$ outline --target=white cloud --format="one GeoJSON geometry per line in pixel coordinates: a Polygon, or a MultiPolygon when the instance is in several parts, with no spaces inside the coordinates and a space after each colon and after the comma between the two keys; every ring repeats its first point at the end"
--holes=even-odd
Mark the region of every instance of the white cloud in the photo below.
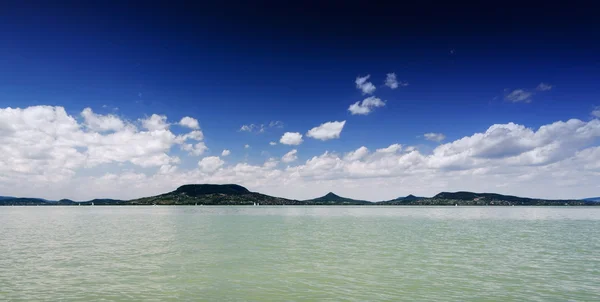
{"type": "MultiPolygon", "coordinates": [[[[523,102],[528,103],[532,101],[532,98],[535,94],[533,90],[517,89],[511,91],[504,96],[505,100],[510,101],[514,103],[519,102],[523,102]]],[[[545,83],[541,83],[534,89],[539,92],[543,92],[551,90],[552,86],[545,83]]]]}
{"type": "Polygon", "coordinates": [[[363,94],[372,94],[376,89],[376,88],[372,83],[367,81],[370,77],[370,75],[368,75],[364,77],[357,77],[355,81],[356,87],[357,89],[361,90],[363,94]]]}
{"type": "Polygon", "coordinates": [[[230,150],[226,149],[224,149],[221,154],[221,156],[225,157],[229,155],[230,155],[231,151],[230,153],[230,150]]]}
{"type": "Polygon", "coordinates": [[[348,108],[352,115],[366,115],[370,113],[373,109],[373,108],[385,106],[385,102],[378,98],[373,96],[366,98],[361,102],[360,101],[353,104],[348,108]]]}
{"type": "Polygon", "coordinates": [[[265,127],[263,124],[259,125],[251,124],[247,124],[249,125],[242,125],[239,131],[246,132],[256,132],[261,133],[265,131],[265,127]]]}
{"type": "Polygon", "coordinates": [[[191,129],[197,129],[201,128],[199,126],[198,120],[191,117],[185,116],[187,117],[184,117],[180,120],[179,125],[190,128],[191,129]]]}
{"type": "Polygon", "coordinates": [[[385,84],[388,87],[392,89],[394,89],[398,88],[399,85],[398,84],[397,78],[395,73],[388,73],[386,77],[385,84]]]}
{"type": "Polygon", "coordinates": [[[531,96],[534,95],[530,92],[526,91],[522,89],[515,89],[505,96],[505,99],[512,102],[524,102],[528,103],[531,102],[531,96]]]}
{"type": "Polygon", "coordinates": [[[163,130],[168,129],[169,125],[166,121],[167,117],[163,115],[152,114],[149,118],[143,119],[141,119],[142,126],[146,129],[152,131],[163,130]]]}
{"type": "Polygon", "coordinates": [[[201,155],[208,149],[204,142],[199,142],[195,144],[183,144],[181,145],[181,149],[189,152],[189,155],[199,156],[201,155]]]}
{"type": "Polygon", "coordinates": [[[324,123],[317,127],[313,128],[307,132],[306,136],[325,141],[326,140],[335,139],[339,138],[344,126],[347,121],[335,121],[333,122],[328,122],[324,123]]]}
{"type": "Polygon", "coordinates": [[[268,169],[272,169],[276,167],[279,163],[279,160],[275,158],[269,158],[263,165],[264,168],[268,169]]]}
{"type": "Polygon", "coordinates": [[[267,124],[252,124],[242,125],[239,131],[244,132],[252,132],[261,133],[265,132],[268,128],[283,128],[284,124],[280,121],[272,121],[267,124]]]}
{"type": "Polygon", "coordinates": [[[552,86],[546,83],[543,83],[543,82],[539,84],[536,88],[536,90],[541,91],[548,91],[552,89],[552,86]]]}
{"type": "Polygon", "coordinates": [[[285,163],[289,163],[297,160],[297,150],[295,149],[290,151],[283,156],[281,160],[285,163]]]}
{"type": "Polygon", "coordinates": [[[290,145],[300,145],[303,141],[302,136],[303,135],[297,132],[287,132],[281,137],[280,142],[281,144],[290,145]]]}
{"type": "Polygon", "coordinates": [[[219,158],[221,157],[215,156],[209,156],[211,157],[206,157],[199,161],[198,165],[201,171],[205,172],[210,173],[214,172],[224,165],[224,161],[219,158]]]}
{"type": "Polygon", "coordinates": [[[440,133],[425,133],[424,136],[426,140],[434,141],[435,142],[439,142],[443,141],[446,137],[444,134],[440,133]]]}
{"type": "Polygon", "coordinates": [[[76,168],[93,167],[103,164],[128,162],[143,167],[164,165],[177,160],[168,155],[171,146],[176,143],[176,135],[165,129],[156,129],[148,131],[140,131],[135,126],[124,121],[113,115],[100,115],[87,108],[81,113],[84,118],[83,124],[79,124],[76,119],[66,113],[64,107],[40,106],[33,106],[22,109],[18,108],[14,109],[10,108],[0,109],[0,154],[4,154],[0,160],[0,174],[9,173],[21,173],[38,175],[34,177],[53,177],[57,178],[74,176],[76,168]]]}
{"type": "Polygon", "coordinates": [[[357,161],[365,157],[369,152],[368,148],[364,147],[366,146],[362,146],[357,149],[348,153],[344,156],[344,159],[348,161],[357,161]]]}
{"type": "Polygon", "coordinates": [[[245,144],[244,147],[245,149],[249,149],[250,147],[250,145],[249,144],[245,144]]]}
{"type": "Polygon", "coordinates": [[[272,121],[269,123],[269,127],[274,128],[283,128],[284,125],[283,122],[279,121],[272,121]]]}
{"type": "Polygon", "coordinates": [[[386,86],[392,89],[395,89],[399,87],[405,87],[409,85],[407,82],[398,81],[395,73],[389,73],[386,75],[386,79],[384,83],[386,86]]]}
{"type": "Polygon", "coordinates": [[[238,163],[226,166],[222,158],[215,156],[203,158],[196,167],[183,167],[184,160],[173,155],[173,146],[201,143],[189,138],[183,142],[167,129],[157,130],[141,130],[123,120],[124,128],[114,132],[93,131],[86,126],[84,120],[79,121],[60,107],[35,106],[22,109],[0,108],[0,191],[4,195],[29,196],[54,199],[67,198],[83,200],[97,197],[130,198],[161,194],[187,183],[238,183],[252,190],[272,195],[298,199],[310,198],[330,190],[345,196],[370,200],[388,199],[409,194],[431,196],[441,191],[466,190],[548,198],[577,198],[597,195],[600,181],[600,120],[583,121],[575,119],[551,123],[535,129],[512,123],[492,125],[485,131],[442,144],[429,152],[396,144],[370,152],[365,146],[345,153],[325,152],[304,161],[297,160],[284,166],[272,158],[261,164],[238,163]]]}
{"type": "Polygon", "coordinates": [[[400,144],[393,144],[385,148],[377,149],[376,152],[379,153],[395,153],[401,150],[402,149],[402,145],[400,144]]]}
{"type": "Polygon", "coordinates": [[[277,144],[277,143],[272,141],[268,144],[272,146],[278,145],[277,144]]]}
{"type": "Polygon", "coordinates": [[[87,128],[92,131],[96,131],[100,132],[105,131],[117,131],[121,130],[125,127],[125,123],[121,119],[114,115],[100,115],[93,113],[92,108],[86,108],[82,111],[81,115],[84,119],[84,123],[87,128]]]}
{"type": "Polygon", "coordinates": [[[600,118],[600,106],[597,107],[591,112],[592,116],[600,118]]]}

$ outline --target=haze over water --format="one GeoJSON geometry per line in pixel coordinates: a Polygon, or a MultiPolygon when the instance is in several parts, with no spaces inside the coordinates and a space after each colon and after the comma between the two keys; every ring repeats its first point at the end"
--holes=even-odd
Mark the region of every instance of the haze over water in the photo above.
{"type": "Polygon", "coordinates": [[[220,301],[399,301],[600,301],[600,240],[597,235],[600,224],[600,208],[504,207],[195,207],[191,206],[139,207],[97,207],[0,207],[0,300],[82,301],[87,300],[129,301],[134,300],[157,301],[193,300],[220,301]]]}

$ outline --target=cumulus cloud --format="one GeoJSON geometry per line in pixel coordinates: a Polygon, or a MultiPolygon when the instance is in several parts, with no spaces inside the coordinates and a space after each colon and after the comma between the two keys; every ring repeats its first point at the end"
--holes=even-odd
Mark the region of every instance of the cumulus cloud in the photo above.
{"type": "Polygon", "coordinates": [[[444,134],[440,133],[425,133],[424,136],[426,140],[434,141],[435,142],[439,142],[443,141],[446,137],[444,134]]]}
{"type": "Polygon", "coordinates": [[[141,119],[142,126],[146,129],[152,131],[163,130],[167,129],[170,125],[166,122],[167,118],[167,117],[163,115],[152,114],[149,118],[143,119],[141,119]]]}
{"type": "Polygon", "coordinates": [[[277,144],[277,143],[272,141],[268,144],[272,146],[278,145],[277,144]]]}
{"type": "Polygon", "coordinates": [[[356,86],[357,89],[361,90],[363,94],[372,94],[376,89],[376,88],[371,82],[367,82],[370,77],[370,75],[366,75],[368,76],[360,77],[360,76],[356,78],[355,82],[356,86]]]}
{"type": "Polygon", "coordinates": [[[377,107],[381,107],[385,106],[385,102],[378,98],[373,96],[366,98],[361,102],[359,101],[349,106],[348,110],[350,111],[352,115],[366,115],[370,113],[373,109],[377,107]]]}
{"type": "Polygon", "coordinates": [[[211,157],[206,157],[199,161],[198,165],[201,171],[205,172],[210,173],[214,172],[224,165],[224,161],[219,158],[221,157],[215,156],[209,156],[211,157]]]}
{"type": "Polygon", "coordinates": [[[92,131],[96,131],[100,132],[107,131],[117,131],[121,130],[125,127],[125,123],[121,119],[114,115],[99,115],[94,113],[91,108],[86,108],[82,111],[81,115],[84,119],[84,123],[87,128],[92,131]]]}
{"type": "Polygon", "coordinates": [[[250,145],[249,144],[245,144],[244,147],[245,149],[249,149],[250,147],[250,145]]]}
{"type": "MultiPolygon", "coordinates": [[[[147,123],[149,131],[141,131],[134,126],[112,115],[97,115],[89,108],[84,109],[81,114],[84,118],[82,125],[73,117],[67,114],[63,107],[41,106],[23,108],[10,108],[0,109],[0,153],[4,155],[0,160],[0,174],[9,173],[22,173],[31,175],[53,177],[57,178],[74,176],[76,168],[93,167],[103,164],[128,162],[134,165],[145,167],[165,165],[179,160],[168,154],[172,145],[176,144],[176,136],[166,128],[149,126],[152,122],[147,123]]],[[[158,118],[164,123],[164,119],[158,118]]]]}
{"type": "Polygon", "coordinates": [[[376,150],[377,153],[395,153],[401,150],[402,149],[402,145],[400,144],[393,144],[385,148],[381,148],[376,150]]]}
{"type": "Polygon", "coordinates": [[[364,147],[366,146],[362,146],[357,149],[353,151],[347,153],[344,157],[345,160],[350,161],[357,161],[365,157],[369,152],[368,148],[364,147]]]}
{"type": "Polygon", "coordinates": [[[306,135],[308,137],[325,141],[327,140],[339,138],[344,126],[347,121],[335,121],[333,122],[328,122],[324,123],[317,127],[315,127],[308,131],[306,135]]]}
{"type": "Polygon", "coordinates": [[[297,132],[287,132],[285,133],[284,133],[280,140],[280,143],[286,145],[300,145],[303,141],[302,136],[303,135],[297,132]]]}
{"type": "Polygon", "coordinates": [[[536,88],[536,90],[541,91],[548,91],[552,89],[552,86],[546,83],[543,83],[543,82],[539,84],[536,88]]]}
{"type": "Polygon", "coordinates": [[[201,128],[199,126],[198,120],[191,117],[185,116],[187,117],[184,117],[180,120],[179,125],[192,129],[197,129],[201,128]]]}
{"type": "Polygon", "coordinates": [[[290,151],[283,156],[281,160],[285,163],[289,163],[297,160],[297,150],[295,149],[290,151]]]}
{"type": "Polygon", "coordinates": [[[592,116],[600,118],[600,106],[597,107],[591,112],[592,116]]]}
{"type": "Polygon", "coordinates": [[[188,144],[183,144],[181,145],[181,149],[185,151],[188,151],[190,155],[199,156],[201,155],[208,149],[204,142],[199,142],[195,144],[186,143],[188,144]]]}
{"type": "Polygon", "coordinates": [[[273,169],[274,168],[279,164],[279,160],[276,158],[270,158],[263,164],[263,168],[269,169],[273,169]]]}
{"type": "Polygon", "coordinates": [[[221,156],[225,157],[229,155],[230,155],[231,151],[230,153],[230,150],[226,149],[224,149],[221,154],[221,156]]]}
{"type": "Polygon", "coordinates": [[[469,190],[548,198],[576,198],[597,195],[600,181],[600,119],[585,121],[575,119],[560,121],[534,128],[512,123],[492,125],[485,131],[439,145],[429,152],[395,144],[370,151],[366,146],[342,152],[323,152],[304,161],[291,161],[284,167],[278,165],[279,160],[274,158],[258,164],[241,163],[226,165],[222,158],[215,156],[202,158],[194,167],[182,167],[178,162],[185,162],[172,154],[172,147],[181,144],[195,144],[203,142],[188,138],[183,142],[166,128],[154,130],[140,129],[123,119],[124,126],[121,130],[108,132],[88,128],[85,122],[67,114],[63,107],[35,106],[22,109],[0,108],[0,191],[4,195],[29,196],[56,199],[60,198],[85,199],[100,197],[132,198],[163,193],[187,183],[238,183],[252,190],[283,197],[303,199],[330,191],[355,198],[379,200],[410,194],[430,196],[441,191],[469,190]]]}

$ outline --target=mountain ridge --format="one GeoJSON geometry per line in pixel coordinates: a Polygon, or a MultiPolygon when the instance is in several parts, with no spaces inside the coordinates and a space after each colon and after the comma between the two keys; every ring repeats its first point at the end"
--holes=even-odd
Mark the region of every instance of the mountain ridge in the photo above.
{"type": "Polygon", "coordinates": [[[555,206],[574,205],[600,205],[600,198],[576,199],[546,199],[522,197],[492,193],[478,193],[465,191],[449,192],[441,192],[430,198],[411,195],[390,200],[374,202],[343,197],[331,192],[313,199],[299,200],[271,196],[257,192],[253,192],[240,185],[234,184],[185,184],[170,192],[158,195],[127,200],[111,199],[94,199],[86,201],[76,201],[65,199],[54,201],[38,198],[0,196],[0,205],[41,205],[45,206],[58,205],[202,205],[253,205],[257,204],[264,205],[472,205],[476,206],[487,205],[498,205],[509,206],[520,205],[524,206],[541,205],[555,206]]]}

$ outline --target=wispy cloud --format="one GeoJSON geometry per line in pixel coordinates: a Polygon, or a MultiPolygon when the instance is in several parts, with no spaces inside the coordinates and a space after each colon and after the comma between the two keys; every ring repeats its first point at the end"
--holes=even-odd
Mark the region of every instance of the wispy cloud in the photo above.
{"type": "Polygon", "coordinates": [[[548,91],[552,89],[552,86],[548,84],[542,82],[542,83],[539,84],[536,88],[537,91],[548,91]]]}
{"type": "Polygon", "coordinates": [[[385,86],[386,86],[392,89],[395,89],[399,87],[405,87],[409,85],[407,82],[398,81],[395,73],[389,73],[386,75],[385,86]]]}
{"type": "Polygon", "coordinates": [[[515,103],[520,102],[528,103],[532,101],[532,97],[537,93],[534,92],[545,92],[551,90],[552,86],[549,84],[541,82],[535,89],[535,91],[533,89],[520,89],[508,90],[507,88],[508,93],[504,97],[505,100],[515,103]]]}
{"type": "Polygon", "coordinates": [[[284,124],[280,121],[272,121],[267,124],[250,124],[242,125],[239,130],[241,132],[248,132],[263,133],[269,128],[283,128],[284,124]]]}
{"type": "Polygon", "coordinates": [[[528,103],[531,102],[531,97],[533,93],[526,91],[522,89],[516,89],[505,95],[505,99],[514,103],[519,102],[524,102],[528,103]]]}
{"type": "Polygon", "coordinates": [[[274,128],[283,128],[284,125],[282,121],[272,121],[269,123],[269,127],[274,128]]]}
{"type": "Polygon", "coordinates": [[[595,107],[593,111],[591,112],[592,116],[594,116],[600,118],[600,106],[596,106],[598,107],[595,107]]]}
{"type": "Polygon", "coordinates": [[[425,139],[430,141],[439,142],[443,141],[446,137],[444,134],[440,133],[425,133],[424,135],[425,139]]]}

